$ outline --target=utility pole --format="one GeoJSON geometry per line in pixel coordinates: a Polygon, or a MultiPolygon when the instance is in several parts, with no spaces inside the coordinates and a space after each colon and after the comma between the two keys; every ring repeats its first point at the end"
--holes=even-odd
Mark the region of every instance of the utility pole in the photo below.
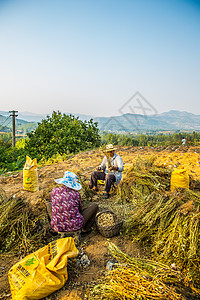
{"type": "Polygon", "coordinates": [[[11,117],[12,115],[12,144],[14,148],[15,146],[15,117],[19,116],[15,114],[19,111],[12,110],[14,111],[9,111],[10,115],[11,117]]]}

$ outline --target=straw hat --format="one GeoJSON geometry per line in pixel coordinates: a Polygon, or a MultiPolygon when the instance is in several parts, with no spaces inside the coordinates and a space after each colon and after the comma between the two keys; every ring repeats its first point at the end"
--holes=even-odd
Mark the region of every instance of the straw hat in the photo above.
{"type": "Polygon", "coordinates": [[[63,184],[68,187],[75,190],[80,190],[82,187],[80,183],[78,182],[77,175],[72,172],[68,171],[67,170],[64,174],[63,178],[55,179],[54,181],[59,184],[63,184]]]}
{"type": "Polygon", "coordinates": [[[113,144],[109,144],[107,145],[106,146],[106,152],[114,151],[117,149],[113,147],[113,144]]]}

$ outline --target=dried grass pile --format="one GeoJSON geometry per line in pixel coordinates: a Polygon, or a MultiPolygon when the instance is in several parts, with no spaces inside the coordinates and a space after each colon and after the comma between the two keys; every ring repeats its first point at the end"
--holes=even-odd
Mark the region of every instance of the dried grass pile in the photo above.
{"type": "Polygon", "coordinates": [[[90,299],[109,299],[113,300],[136,299],[168,299],[173,300],[194,299],[198,299],[199,293],[188,280],[186,276],[183,276],[180,272],[168,267],[166,265],[149,260],[145,260],[132,258],[122,252],[112,243],[109,244],[109,249],[117,262],[114,269],[110,271],[108,275],[103,279],[101,283],[95,286],[90,299]]]}
{"type": "Polygon", "coordinates": [[[7,200],[7,196],[4,190],[0,187],[0,205],[6,201],[7,200]]]}
{"type": "Polygon", "coordinates": [[[48,218],[45,210],[41,207],[39,214],[35,215],[33,211],[29,206],[24,200],[18,197],[13,197],[9,199],[5,198],[0,204],[0,253],[8,253],[10,252],[19,254],[24,254],[29,253],[37,249],[42,246],[46,243],[46,232],[48,224],[48,218]]]}
{"type": "Polygon", "coordinates": [[[143,246],[150,247],[153,257],[169,265],[174,264],[185,275],[192,280],[196,287],[200,287],[200,238],[199,234],[200,228],[200,214],[199,210],[200,200],[200,196],[197,192],[181,189],[175,193],[169,192],[170,184],[170,173],[162,169],[153,167],[153,160],[142,161],[141,158],[138,163],[129,170],[121,187],[121,196],[128,197],[136,204],[134,208],[131,212],[127,226],[127,232],[135,239],[140,242],[143,246]],[[138,186],[140,187],[141,193],[138,192],[138,186]]]}
{"type": "Polygon", "coordinates": [[[136,204],[145,201],[154,192],[159,193],[164,192],[170,188],[170,181],[171,171],[167,169],[162,167],[158,167],[154,166],[154,163],[157,157],[153,156],[148,156],[142,159],[139,155],[135,162],[132,166],[127,172],[126,176],[123,179],[118,190],[118,193],[122,200],[131,201],[136,204]]]}
{"type": "Polygon", "coordinates": [[[132,234],[134,238],[146,245],[150,246],[152,252],[155,257],[169,264],[173,263],[185,274],[192,279],[196,286],[200,287],[200,238],[199,234],[200,224],[200,211],[199,213],[200,196],[194,192],[184,190],[171,195],[170,192],[167,196],[151,194],[146,205],[139,205],[134,211],[128,225],[128,231],[132,234]]]}

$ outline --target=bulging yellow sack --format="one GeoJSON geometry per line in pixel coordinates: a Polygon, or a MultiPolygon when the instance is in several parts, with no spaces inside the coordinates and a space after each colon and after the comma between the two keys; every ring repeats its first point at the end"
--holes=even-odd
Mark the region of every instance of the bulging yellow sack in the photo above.
{"type": "Polygon", "coordinates": [[[175,168],[171,175],[171,190],[172,192],[176,190],[178,188],[184,188],[189,189],[189,177],[187,173],[187,170],[183,168],[177,168],[176,170],[175,168]]]}
{"type": "Polygon", "coordinates": [[[32,300],[41,299],[45,297],[64,286],[64,285],[68,278],[67,269],[67,262],[68,258],[76,257],[79,252],[75,246],[73,238],[69,237],[67,238],[59,239],[50,243],[46,246],[27,256],[16,264],[10,269],[8,273],[8,277],[12,295],[12,300],[32,300]]]}
{"type": "Polygon", "coordinates": [[[30,157],[26,156],[26,162],[23,169],[23,184],[24,190],[31,191],[31,192],[35,192],[39,190],[38,180],[37,167],[37,162],[36,158],[32,160],[30,157]]]}

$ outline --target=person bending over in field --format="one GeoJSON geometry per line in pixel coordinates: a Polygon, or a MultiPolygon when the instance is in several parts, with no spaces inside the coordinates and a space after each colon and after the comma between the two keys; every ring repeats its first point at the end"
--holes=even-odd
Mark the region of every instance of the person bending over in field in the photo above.
{"type": "Polygon", "coordinates": [[[121,180],[122,176],[123,166],[123,162],[121,157],[115,153],[116,148],[114,148],[112,144],[110,144],[106,146],[105,154],[106,152],[106,154],[101,164],[98,168],[97,171],[93,171],[91,175],[90,183],[89,187],[94,190],[96,191],[98,190],[97,185],[97,180],[105,180],[105,191],[103,196],[105,200],[106,199],[109,198],[110,194],[110,190],[113,183],[117,184],[118,185],[121,180]]]}
{"type": "Polygon", "coordinates": [[[55,182],[61,185],[61,186],[52,189],[51,194],[51,202],[52,208],[51,225],[52,229],[57,232],[72,232],[81,229],[83,235],[91,232],[91,228],[94,223],[96,214],[98,210],[98,206],[96,203],[92,203],[90,206],[83,210],[83,207],[81,201],[81,196],[79,191],[82,187],[80,183],[78,182],[76,174],[72,172],[66,171],[64,174],[63,178],[56,179],[55,182]]]}

